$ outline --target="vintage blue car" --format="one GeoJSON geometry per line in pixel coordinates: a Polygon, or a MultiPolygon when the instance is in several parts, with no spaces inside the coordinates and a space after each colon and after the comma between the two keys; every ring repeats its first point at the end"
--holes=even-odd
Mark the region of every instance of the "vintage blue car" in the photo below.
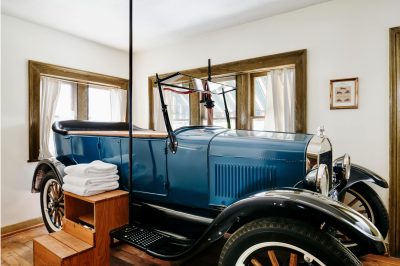
{"type": "MultiPolygon", "coordinates": [[[[237,130],[206,126],[189,126],[173,130],[168,127],[168,117],[165,109],[168,132],[158,132],[134,127],[132,133],[132,176],[129,175],[129,135],[127,123],[108,123],[81,121],[60,121],[53,125],[57,157],[44,160],[39,163],[33,176],[32,191],[41,193],[41,206],[44,222],[50,232],[62,228],[63,206],[62,186],[65,166],[100,160],[118,165],[120,179],[120,188],[129,191],[131,196],[129,225],[112,232],[112,237],[134,245],[156,257],[168,260],[177,260],[190,255],[224,236],[230,235],[220,255],[219,265],[271,265],[270,261],[276,260],[282,265],[361,265],[356,255],[368,253],[383,254],[386,250],[383,240],[388,230],[388,217],[387,212],[379,197],[365,182],[371,182],[383,187],[388,187],[385,180],[365,168],[351,163],[348,154],[333,161],[331,143],[321,130],[317,135],[308,134],[237,130]]],[[[160,89],[163,80],[159,80],[160,89]]]]}

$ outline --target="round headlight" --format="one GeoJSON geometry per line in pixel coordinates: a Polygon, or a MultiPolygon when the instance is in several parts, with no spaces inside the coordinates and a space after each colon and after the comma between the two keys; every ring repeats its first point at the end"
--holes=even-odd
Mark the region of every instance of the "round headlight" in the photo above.
{"type": "Polygon", "coordinates": [[[325,164],[321,164],[317,167],[316,167],[307,174],[304,181],[307,188],[311,189],[324,195],[327,196],[329,191],[329,175],[328,168],[325,164]]]}
{"type": "Polygon", "coordinates": [[[347,153],[342,156],[336,159],[333,163],[333,168],[336,174],[339,178],[343,178],[347,181],[350,177],[351,165],[351,161],[350,157],[347,153]]]}

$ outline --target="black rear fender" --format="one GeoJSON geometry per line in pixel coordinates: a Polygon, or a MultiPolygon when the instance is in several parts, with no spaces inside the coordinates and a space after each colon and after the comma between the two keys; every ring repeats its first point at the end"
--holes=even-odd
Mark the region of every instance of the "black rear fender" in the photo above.
{"type": "Polygon", "coordinates": [[[356,164],[352,164],[351,167],[350,177],[345,187],[339,191],[339,197],[343,196],[345,191],[349,188],[355,184],[359,182],[368,182],[373,183],[383,188],[388,188],[388,184],[387,181],[380,176],[374,172],[366,168],[356,164]]]}
{"type": "Polygon", "coordinates": [[[31,191],[32,193],[36,193],[40,192],[40,190],[44,176],[50,171],[54,172],[58,178],[61,184],[63,184],[63,179],[64,173],[63,169],[65,168],[65,165],[61,163],[61,162],[54,158],[48,158],[50,159],[45,159],[40,161],[36,167],[33,175],[31,191]]]}
{"type": "Polygon", "coordinates": [[[256,218],[276,216],[286,216],[302,220],[307,223],[312,223],[319,227],[325,223],[326,226],[332,227],[340,231],[349,237],[358,244],[367,247],[371,253],[382,254],[386,251],[382,236],[373,224],[353,210],[338,202],[330,199],[319,194],[304,190],[296,189],[280,189],[260,193],[239,201],[229,206],[216,217],[205,234],[208,241],[215,241],[233,226],[256,218]]]}

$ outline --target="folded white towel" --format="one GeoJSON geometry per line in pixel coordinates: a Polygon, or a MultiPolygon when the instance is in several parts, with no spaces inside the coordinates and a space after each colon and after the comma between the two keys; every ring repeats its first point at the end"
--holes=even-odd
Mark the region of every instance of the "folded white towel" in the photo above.
{"type": "Polygon", "coordinates": [[[63,179],[64,183],[73,185],[78,186],[86,186],[97,185],[110,182],[116,181],[120,180],[118,175],[111,175],[100,177],[83,177],[70,175],[66,175],[63,179]]]}
{"type": "Polygon", "coordinates": [[[86,186],[82,187],[64,183],[62,187],[64,191],[66,191],[82,196],[89,196],[97,194],[116,189],[119,187],[119,183],[116,181],[112,182],[110,182],[99,185],[86,186]]]}
{"type": "Polygon", "coordinates": [[[90,177],[97,177],[104,176],[113,175],[118,173],[117,168],[117,166],[113,164],[103,162],[99,160],[96,160],[88,164],[83,164],[85,163],[74,165],[68,166],[64,168],[64,172],[69,175],[77,176],[90,177]]]}

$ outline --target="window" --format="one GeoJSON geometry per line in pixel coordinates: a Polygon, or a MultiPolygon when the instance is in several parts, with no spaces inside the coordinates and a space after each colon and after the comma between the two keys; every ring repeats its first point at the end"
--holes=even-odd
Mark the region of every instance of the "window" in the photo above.
{"type": "MultiPolygon", "coordinates": [[[[307,81],[306,64],[307,50],[299,50],[290,52],[231,62],[212,66],[213,81],[217,81],[221,76],[226,78],[221,82],[234,82],[237,90],[226,98],[232,122],[232,128],[300,132],[306,132],[306,87],[307,81]],[[273,93],[277,87],[291,88],[281,93],[273,93]],[[271,86],[275,83],[291,84],[291,86],[271,86]],[[278,77],[280,72],[285,72],[284,79],[278,77]],[[283,71],[284,67],[288,69],[283,71]]],[[[207,113],[200,101],[199,93],[191,93],[189,99],[189,113],[191,125],[199,125],[206,124],[207,113]]],[[[155,126],[156,121],[155,106],[157,102],[154,96],[157,91],[153,89],[156,79],[154,75],[148,78],[149,108],[149,128],[159,128],[155,126]]],[[[226,127],[225,115],[222,101],[213,96],[215,106],[213,113],[214,125],[220,125],[226,127]]],[[[197,77],[206,77],[208,73],[207,67],[178,71],[184,74],[197,77]]],[[[166,73],[169,75],[174,73],[166,73]]]]}
{"type": "MultiPolygon", "coordinates": [[[[72,120],[77,119],[77,85],[75,82],[59,81],[60,86],[58,98],[55,102],[55,108],[54,119],[49,123],[51,124],[56,121],[68,120],[72,120]]],[[[53,131],[50,129],[48,138],[49,138],[48,142],[49,152],[54,155],[55,151],[54,142],[52,141],[54,137],[53,131]]],[[[45,79],[51,79],[53,78],[41,77],[41,100],[43,100],[43,85],[48,81],[45,79]]],[[[57,82],[57,80],[54,81],[57,82]]]]}
{"type": "MultiPolygon", "coordinates": [[[[213,115],[213,125],[216,126],[227,127],[227,122],[226,118],[224,100],[222,95],[213,95],[212,98],[214,102],[213,115]]],[[[225,98],[227,105],[230,119],[231,129],[235,129],[236,123],[236,91],[232,91],[225,94],[225,98]]],[[[236,81],[235,77],[231,77],[227,78],[216,78],[212,81],[219,83],[230,86],[236,87],[236,81]]],[[[200,103],[200,110],[202,125],[207,125],[208,112],[207,108],[204,107],[204,103],[200,103]]]]}
{"type": "Polygon", "coordinates": [[[53,140],[51,127],[54,121],[77,119],[82,120],[109,121],[125,121],[127,112],[127,91],[128,81],[123,79],[90,72],[32,61],[29,62],[29,162],[34,162],[41,158],[46,158],[54,154],[53,140]]]}
{"type": "Polygon", "coordinates": [[[251,92],[250,90],[251,116],[252,120],[251,127],[254,130],[281,131],[286,132],[294,132],[295,124],[295,115],[294,110],[295,96],[294,79],[295,81],[294,69],[291,65],[283,67],[272,69],[266,72],[251,74],[251,92]]]}
{"type": "MultiPolygon", "coordinates": [[[[172,128],[174,130],[181,127],[190,125],[190,96],[187,94],[179,94],[172,92],[168,90],[163,90],[163,95],[165,103],[168,107],[168,112],[172,128]]],[[[159,130],[166,131],[165,127],[164,120],[162,112],[158,89],[154,87],[154,123],[154,129],[159,130]]],[[[186,84],[175,84],[181,86],[189,86],[186,84]]]]}
{"type": "Polygon", "coordinates": [[[117,88],[112,88],[103,86],[93,85],[89,84],[88,89],[88,120],[93,121],[118,122],[122,122],[126,121],[127,95],[127,91],[117,88]]]}

